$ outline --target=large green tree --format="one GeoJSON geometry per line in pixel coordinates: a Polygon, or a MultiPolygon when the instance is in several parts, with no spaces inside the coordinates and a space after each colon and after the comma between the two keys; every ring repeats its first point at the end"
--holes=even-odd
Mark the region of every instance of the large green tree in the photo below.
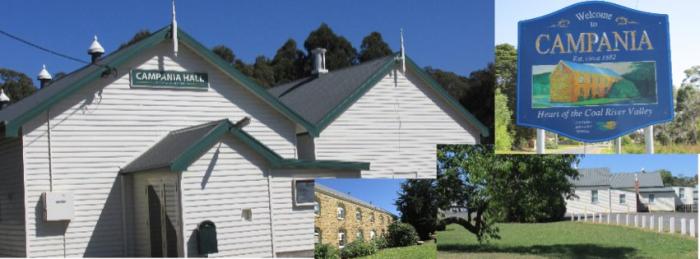
{"type": "Polygon", "coordinates": [[[9,102],[14,103],[32,94],[36,91],[36,87],[33,85],[33,81],[26,74],[9,69],[4,68],[0,68],[0,89],[1,87],[11,100],[9,102]]]}
{"type": "Polygon", "coordinates": [[[491,148],[483,146],[455,145],[439,146],[438,155],[438,191],[441,195],[440,208],[457,205],[465,206],[469,212],[466,217],[444,219],[444,223],[458,223],[476,235],[479,241],[498,236],[493,224],[497,222],[542,222],[562,219],[565,212],[565,199],[574,196],[570,178],[578,177],[578,173],[573,167],[580,159],[574,155],[495,155],[491,148]]]}
{"type": "Polygon", "coordinates": [[[513,135],[510,130],[510,121],[512,114],[507,105],[508,99],[505,95],[501,93],[500,89],[496,89],[495,98],[495,136],[499,136],[495,140],[495,149],[499,151],[506,151],[510,150],[513,142],[512,135],[513,135]]]}
{"type": "MultiPolygon", "coordinates": [[[[357,51],[345,37],[335,34],[327,24],[323,23],[318,28],[310,33],[304,43],[304,47],[309,54],[314,48],[324,48],[327,50],[326,55],[326,68],[331,71],[357,64],[357,51]]],[[[308,57],[306,63],[307,71],[310,73],[312,59],[308,57]]]]}
{"type": "Polygon", "coordinates": [[[304,61],[305,57],[304,52],[298,49],[296,41],[292,39],[288,39],[277,51],[271,62],[271,65],[274,71],[275,79],[276,79],[275,84],[281,84],[293,81],[302,78],[304,75],[304,61]]]}
{"type": "Polygon", "coordinates": [[[514,147],[519,148],[528,146],[530,140],[535,137],[535,130],[525,127],[519,127],[515,125],[516,101],[515,95],[517,82],[517,51],[515,47],[509,44],[498,44],[495,49],[495,62],[496,86],[508,99],[508,110],[512,112],[510,123],[510,131],[515,134],[513,143],[514,147]]]}
{"type": "Polygon", "coordinates": [[[270,64],[270,60],[264,56],[258,56],[255,61],[253,65],[253,78],[261,85],[265,87],[270,87],[274,84],[275,80],[274,68],[270,64]]]}
{"type": "Polygon", "coordinates": [[[438,207],[434,180],[428,179],[410,179],[401,184],[401,190],[395,204],[401,213],[401,221],[412,225],[416,230],[421,240],[426,240],[430,239],[430,235],[434,232],[438,223],[437,218],[437,213],[438,207]]]}
{"type": "Polygon", "coordinates": [[[363,38],[359,55],[359,62],[363,62],[371,60],[378,58],[384,57],[393,53],[391,49],[387,43],[383,39],[380,33],[375,31],[363,38]]]}

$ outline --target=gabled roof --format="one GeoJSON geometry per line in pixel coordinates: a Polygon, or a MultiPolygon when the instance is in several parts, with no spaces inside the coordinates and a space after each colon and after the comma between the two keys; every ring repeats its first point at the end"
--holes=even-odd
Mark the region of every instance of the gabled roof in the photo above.
{"type": "Polygon", "coordinates": [[[157,143],[141,155],[121,169],[119,173],[131,173],[155,169],[165,168],[175,172],[184,171],[205,152],[218,142],[225,134],[229,134],[245,144],[268,162],[272,168],[279,168],[338,169],[361,170],[369,170],[369,163],[357,162],[349,162],[330,160],[310,160],[285,159],[268,147],[247,133],[228,119],[224,119],[172,131],[157,143]]]}
{"type": "Polygon", "coordinates": [[[579,179],[573,179],[569,178],[569,181],[575,186],[583,187],[584,186],[610,186],[610,188],[619,189],[635,188],[635,175],[639,180],[639,184],[640,188],[655,188],[664,186],[659,172],[620,173],[611,173],[608,168],[583,168],[578,170],[579,174],[579,179]]]}
{"type": "Polygon", "coordinates": [[[606,68],[596,67],[591,65],[573,62],[563,60],[559,62],[563,63],[572,69],[578,71],[596,74],[602,74],[615,77],[621,77],[618,73],[610,69],[606,68]]]}
{"type": "Polygon", "coordinates": [[[341,192],[321,184],[315,181],[315,191],[319,192],[323,192],[329,195],[332,195],[338,198],[356,203],[373,209],[379,211],[386,213],[393,216],[397,216],[392,213],[384,209],[362,200],[358,198],[354,197],[349,194],[341,192]]]}
{"type": "MultiPolygon", "coordinates": [[[[306,120],[311,123],[316,131],[320,132],[344,112],[395,67],[397,54],[388,56],[365,62],[361,64],[333,71],[319,76],[312,76],[274,87],[267,91],[272,94],[306,120]]],[[[406,57],[407,68],[413,71],[449,105],[455,109],[480,131],[481,136],[488,136],[489,132],[487,127],[448,94],[446,90],[441,86],[416,64],[410,58],[406,57]]]]}
{"type": "MultiPolygon", "coordinates": [[[[113,70],[127,62],[141,53],[172,37],[171,26],[169,25],[158,30],[142,40],[128,47],[114,52],[100,60],[98,65],[87,65],[50,84],[50,86],[40,90],[28,97],[0,111],[0,124],[5,125],[5,135],[9,137],[17,137],[23,124],[45,111],[50,107],[94,81],[98,80],[104,76],[117,72],[113,70]]],[[[245,88],[291,120],[300,125],[316,136],[318,135],[312,124],[308,122],[268,93],[260,86],[198,42],[178,27],[178,40],[204,59],[241,84],[245,88]]]]}

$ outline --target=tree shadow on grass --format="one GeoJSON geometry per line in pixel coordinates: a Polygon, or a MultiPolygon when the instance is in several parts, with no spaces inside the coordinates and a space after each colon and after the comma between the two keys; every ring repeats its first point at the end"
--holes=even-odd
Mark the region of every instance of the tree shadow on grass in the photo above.
{"type": "Polygon", "coordinates": [[[438,251],[460,253],[504,253],[527,254],[552,257],[565,258],[588,258],[592,257],[603,258],[624,258],[635,257],[637,254],[637,249],[628,247],[610,247],[593,244],[568,244],[546,245],[520,246],[512,246],[504,247],[486,244],[456,245],[438,245],[438,251]]]}

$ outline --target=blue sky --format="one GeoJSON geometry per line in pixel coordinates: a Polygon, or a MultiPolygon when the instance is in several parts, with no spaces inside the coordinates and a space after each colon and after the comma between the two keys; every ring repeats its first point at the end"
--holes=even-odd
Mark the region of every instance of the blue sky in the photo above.
{"type": "MultiPolygon", "coordinates": [[[[698,33],[698,10],[700,10],[700,0],[676,0],[670,1],[648,0],[616,0],[611,2],[647,12],[662,13],[669,15],[673,85],[678,86],[685,77],[683,71],[694,65],[700,65],[700,51],[697,50],[697,46],[700,41],[700,33],[698,33]]],[[[533,18],[547,14],[580,1],[574,0],[561,0],[557,1],[547,0],[528,0],[526,5],[523,1],[513,0],[496,0],[495,17],[495,44],[506,43],[517,46],[517,21],[533,18]]]]}
{"type": "MultiPolygon", "coordinates": [[[[232,48],[237,56],[250,63],[258,55],[273,56],[276,50],[289,38],[294,38],[303,49],[303,40],[324,21],[338,34],[345,36],[359,50],[362,38],[374,30],[380,32],[395,52],[399,49],[399,29],[404,28],[407,54],[422,66],[431,66],[467,75],[472,71],[483,68],[493,60],[493,1],[443,1],[439,2],[410,0],[396,1],[305,1],[301,3],[294,1],[192,1],[178,0],[177,5],[178,25],[208,47],[224,44],[232,48]]],[[[157,30],[171,22],[170,0],[144,1],[64,1],[10,0],[3,1],[0,29],[24,38],[45,47],[89,61],[86,51],[92,40],[96,33],[107,52],[111,52],[141,29],[157,30]]],[[[39,51],[0,35],[0,66],[21,71],[34,78],[44,62],[52,74],[60,71],[69,72],[79,68],[80,64],[39,51]]]]}
{"type": "Polygon", "coordinates": [[[698,172],[698,155],[678,155],[657,154],[653,155],[586,155],[579,164],[579,168],[600,167],[609,167],[613,173],[626,172],[638,172],[643,168],[647,171],[652,171],[660,169],[665,169],[671,171],[674,176],[695,176],[698,172]]]}
{"type": "Polygon", "coordinates": [[[401,190],[400,185],[405,180],[401,179],[317,179],[317,182],[336,190],[346,193],[348,193],[352,196],[364,201],[370,202],[376,206],[384,209],[398,216],[400,215],[393,202],[398,198],[398,192],[401,190]]]}

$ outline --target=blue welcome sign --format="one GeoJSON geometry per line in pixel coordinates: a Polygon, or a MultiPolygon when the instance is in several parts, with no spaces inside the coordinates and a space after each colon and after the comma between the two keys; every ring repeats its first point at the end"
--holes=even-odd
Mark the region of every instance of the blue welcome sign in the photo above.
{"type": "Polygon", "coordinates": [[[517,125],[545,129],[586,143],[610,140],[647,126],[668,121],[673,118],[673,97],[672,90],[668,15],[648,13],[609,3],[596,1],[575,4],[545,16],[518,22],[518,48],[517,125]]]}

